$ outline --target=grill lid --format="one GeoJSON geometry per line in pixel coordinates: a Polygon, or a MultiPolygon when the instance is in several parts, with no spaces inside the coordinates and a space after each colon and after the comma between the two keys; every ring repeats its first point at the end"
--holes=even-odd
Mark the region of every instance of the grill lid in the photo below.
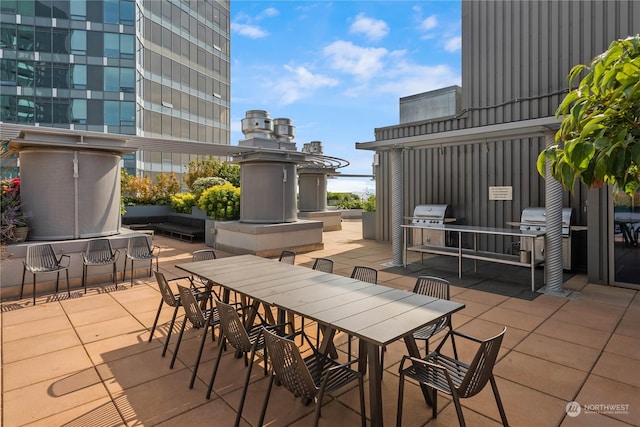
{"type": "Polygon", "coordinates": [[[439,204],[435,205],[427,204],[422,205],[416,205],[413,214],[413,224],[421,224],[434,223],[441,224],[445,222],[445,218],[449,218],[452,216],[449,205],[445,204],[439,204]]]}
{"type": "MultiPolygon", "coordinates": [[[[530,207],[523,210],[521,215],[520,230],[539,230],[544,231],[546,228],[546,208],[542,207],[530,207]]],[[[564,235],[568,235],[573,221],[574,208],[562,208],[562,232],[564,235]]]]}

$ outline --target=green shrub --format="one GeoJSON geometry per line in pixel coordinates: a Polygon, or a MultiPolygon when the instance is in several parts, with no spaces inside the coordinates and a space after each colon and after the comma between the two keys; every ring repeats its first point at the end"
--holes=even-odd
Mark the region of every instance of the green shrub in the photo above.
{"type": "Polygon", "coordinates": [[[363,205],[363,209],[368,212],[372,212],[376,211],[376,196],[374,195],[370,195],[364,200],[363,205]]]}
{"type": "Polygon", "coordinates": [[[216,185],[223,185],[229,182],[224,179],[219,177],[210,176],[212,177],[204,177],[196,179],[193,183],[190,188],[193,193],[198,200],[203,192],[207,189],[216,185]]]}
{"type": "Polygon", "coordinates": [[[197,206],[213,219],[218,220],[235,220],[240,218],[240,189],[229,183],[211,187],[204,191],[198,201],[197,206]]]}
{"type": "Polygon", "coordinates": [[[347,193],[327,192],[328,206],[335,206],[341,209],[362,209],[362,201],[358,195],[353,193],[347,193]]]}
{"type": "Polygon", "coordinates": [[[209,157],[191,161],[188,166],[188,172],[184,178],[184,183],[193,191],[192,186],[198,178],[215,177],[220,177],[237,187],[240,187],[240,165],[220,161],[210,156],[209,157]]]}
{"type": "Polygon", "coordinates": [[[192,207],[196,205],[196,196],[193,194],[188,192],[186,193],[180,193],[170,196],[171,209],[175,212],[179,213],[192,214],[192,207]]]}

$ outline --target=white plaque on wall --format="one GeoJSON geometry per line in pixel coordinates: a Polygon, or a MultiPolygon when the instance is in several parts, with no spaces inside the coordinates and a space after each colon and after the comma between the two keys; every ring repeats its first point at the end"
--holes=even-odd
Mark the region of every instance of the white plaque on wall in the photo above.
{"type": "Polygon", "coordinates": [[[513,195],[512,186],[489,186],[489,200],[513,200],[513,195]]]}

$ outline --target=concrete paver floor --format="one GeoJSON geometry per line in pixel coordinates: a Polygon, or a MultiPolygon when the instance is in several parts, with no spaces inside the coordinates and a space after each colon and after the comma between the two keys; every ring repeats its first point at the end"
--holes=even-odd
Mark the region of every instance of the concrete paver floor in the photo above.
{"type": "MultiPolygon", "coordinates": [[[[76,288],[69,299],[62,292],[59,299],[41,295],[34,307],[29,299],[2,303],[1,326],[2,426],[130,426],[233,425],[245,371],[243,360],[234,358],[229,349],[224,353],[211,400],[205,398],[206,387],[218,352],[218,342],[207,341],[194,389],[187,388],[202,331],[187,329],[174,369],[168,367],[183,315],[180,313],[166,358],[160,357],[173,309],[164,307],[153,341],[147,341],[161,295],[152,277],[138,277],[132,288],[128,282],[120,282],[117,291],[108,285],[92,285],[86,295],[76,288]]],[[[452,280],[452,299],[466,303],[466,308],[453,316],[454,328],[485,339],[509,327],[494,371],[509,422],[515,426],[640,426],[640,295],[634,290],[588,284],[585,277],[577,274],[564,285],[578,294],[570,299],[542,295],[531,301],[456,286],[456,279],[452,280]],[[580,415],[567,416],[566,405],[574,400],[582,406],[580,415]]],[[[385,271],[383,264],[391,259],[391,245],[362,239],[360,221],[343,221],[343,230],[324,233],[324,250],[297,255],[296,263],[310,267],[315,257],[328,257],[335,261],[334,272],[347,276],[355,265],[368,265],[379,270],[379,283],[406,290],[412,289],[416,276],[385,271]]],[[[438,396],[438,417],[434,420],[416,385],[408,382],[405,391],[404,426],[457,426],[456,410],[448,397],[438,396]]],[[[304,406],[282,387],[274,387],[265,422],[270,426],[312,425],[314,405],[304,406]]],[[[320,424],[327,426],[359,425],[357,389],[351,387],[325,400],[320,424]]],[[[387,347],[383,377],[384,425],[395,425],[399,362],[406,351],[400,341],[387,347]]],[[[477,396],[461,401],[468,426],[499,425],[500,419],[490,386],[477,396]]],[[[191,252],[205,246],[156,236],[155,243],[162,246],[160,268],[169,278],[181,275],[175,264],[190,260],[191,252]]],[[[243,425],[253,426],[257,423],[267,384],[262,368],[255,368],[244,411],[243,425]]],[[[457,342],[460,358],[470,358],[475,348],[467,343],[457,342]]],[[[346,337],[338,333],[337,340],[341,360],[346,358],[346,337]]],[[[314,335],[316,326],[307,321],[305,331],[314,335]]]]}

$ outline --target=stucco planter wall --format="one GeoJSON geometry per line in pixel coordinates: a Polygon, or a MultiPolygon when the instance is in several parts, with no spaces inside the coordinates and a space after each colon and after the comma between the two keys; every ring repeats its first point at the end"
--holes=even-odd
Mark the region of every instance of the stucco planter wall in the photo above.
{"type": "Polygon", "coordinates": [[[364,211],[362,214],[362,227],[363,239],[369,239],[376,240],[376,212],[372,212],[364,211]]]}

